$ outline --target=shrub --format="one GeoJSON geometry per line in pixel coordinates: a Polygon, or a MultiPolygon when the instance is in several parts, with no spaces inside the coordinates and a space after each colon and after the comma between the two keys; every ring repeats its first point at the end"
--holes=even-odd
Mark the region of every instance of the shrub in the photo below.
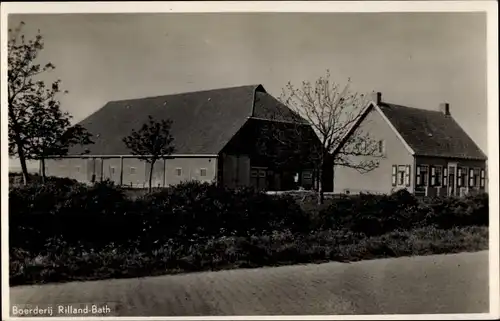
{"type": "Polygon", "coordinates": [[[100,249],[112,242],[121,245],[131,245],[143,251],[149,248],[159,249],[166,241],[175,240],[180,244],[192,244],[198,240],[223,237],[257,237],[270,234],[274,231],[288,231],[294,235],[303,235],[324,230],[337,230],[343,233],[351,232],[359,235],[376,236],[399,230],[407,230],[428,226],[444,229],[456,227],[488,224],[488,198],[486,194],[470,196],[463,199],[453,198],[436,198],[424,201],[419,200],[405,190],[389,195],[374,195],[366,194],[347,196],[329,200],[323,207],[312,206],[311,202],[298,204],[294,195],[268,195],[249,188],[230,189],[206,183],[188,182],[131,199],[123,189],[107,181],[88,186],[70,180],[50,179],[44,184],[33,182],[26,186],[12,187],[9,194],[10,238],[11,245],[32,251],[42,250],[46,241],[58,237],[72,246],[79,244],[87,248],[100,249]]]}
{"type": "Polygon", "coordinates": [[[419,200],[405,190],[388,195],[376,195],[364,194],[353,196],[347,196],[337,199],[319,213],[320,228],[325,229],[333,228],[338,229],[347,229],[372,236],[384,234],[396,230],[406,230],[426,226],[434,226],[443,229],[464,226],[481,226],[488,225],[488,194],[469,195],[465,198],[445,197],[439,197],[424,201],[419,200]]]}

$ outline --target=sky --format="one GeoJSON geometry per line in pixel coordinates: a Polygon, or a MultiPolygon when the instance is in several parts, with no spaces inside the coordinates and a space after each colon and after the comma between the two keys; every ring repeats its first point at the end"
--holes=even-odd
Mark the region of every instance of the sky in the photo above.
{"type": "Polygon", "coordinates": [[[422,13],[197,13],[123,14],[51,14],[9,15],[9,28],[14,28],[23,20],[26,24],[23,30],[27,37],[35,34],[38,28],[45,39],[45,47],[39,57],[40,63],[52,62],[57,68],[43,78],[47,80],[62,79],[62,87],[70,92],[60,98],[62,109],[71,113],[77,123],[105,105],[107,101],[261,83],[270,94],[278,97],[288,81],[298,85],[305,80],[314,81],[329,69],[334,81],[344,85],[350,77],[354,90],[364,93],[381,91],[383,101],[420,108],[437,110],[440,103],[448,102],[453,116],[486,154],[487,147],[486,13],[422,13]]]}

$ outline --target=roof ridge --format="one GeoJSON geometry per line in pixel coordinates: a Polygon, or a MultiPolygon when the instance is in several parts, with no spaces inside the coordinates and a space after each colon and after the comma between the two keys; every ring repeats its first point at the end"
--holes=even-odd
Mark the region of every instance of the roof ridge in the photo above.
{"type": "Polygon", "coordinates": [[[197,93],[204,93],[212,91],[227,90],[231,90],[243,88],[251,88],[255,91],[259,86],[263,86],[260,84],[256,84],[252,85],[244,85],[228,87],[222,87],[209,89],[190,91],[186,91],[180,92],[161,95],[147,96],[140,97],[127,99],[111,100],[106,103],[112,103],[130,101],[134,101],[148,99],[153,99],[163,97],[183,95],[197,93]]]}
{"type": "Polygon", "coordinates": [[[427,109],[411,106],[401,105],[388,102],[382,102],[377,105],[380,106],[384,107],[385,104],[387,107],[391,107],[404,108],[413,109],[422,111],[426,112],[430,112],[443,113],[439,110],[427,109]]]}

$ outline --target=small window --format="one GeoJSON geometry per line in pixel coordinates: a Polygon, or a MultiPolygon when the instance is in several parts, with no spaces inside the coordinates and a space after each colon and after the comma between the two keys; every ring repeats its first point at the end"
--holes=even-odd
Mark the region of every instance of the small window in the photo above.
{"type": "Polygon", "coordinates": [[[254,169],[252,170],[251,171],[251,177],[254,178],[258,177],[258,171],[254,169]]]}
{"type": "Polygon", "coordinates": [[[485,170],[483,169],[481,169],[480,176],[480,187],[483,188],[485,187],[485,170]]]}
{"type": "Polygon", "coordinates": [[[259,177],[262,178],[266,177],[266,171],[264,170],[260,170],[259,173],[259,177]]]}
{"type": "Polygon", "coordinates": [[[475,168],[474,171],[474,186],[477,187],[481,187],[479,186],[480,180],[480,170],[479,168],[475,168]]]}
{"type": "Polygon", "coordinates": [[[203,177],[207,176],[207,169],[205,168],[201,168],[200,171],[200,176],[203,177]]]}
{"type": "Polygon", "coordinates": [[[474,180],[475,182],[474,175],[474,170],[475,169],[471,168],[469,170],[469,187],[474,187],[474,180]]]}
{"type": "Polygon", "coordinates": [[[428,186],[428,166],[426,165],[421,165],[417,167],[417,184],[417,185],[422,186],[428,186]],[[418,169],[419,167],[420,169],[419,171],[418,169]]]}
{"type": "Polygon", "coordinates": [[[446,188],[448,181],[448,172],[447,168],[443,168],[443,173],[442,180],[443,186],[445,186],[446,188]]]}
{"type": "Polygon", "coordinates": [[[396,186],[397,182],[397,167],[396,165],[392,165],[392,186],[396,186]]]}
{"type": "Polygon", "coordinates": [[[442,170],[443,172],[442,166],[436,166],[435,169],[435,182],[434,186],[441,186],[442,184],[442,170]]]}
{"type": "Polygon", "coordinates": [[[182,174],[182,168],[176,168],[176,174],[177,176],[181,176],[182,174]]]}
{"type": "Polygon", "coordinates": [[[430,177],[430,182],[431,186],[435,186],[436,184],[436,168],[433,166],[431,166],[430,169],[431,170],[430,177]]]}
{"type": "Polygon", "coordinates": [[[457,187],[462,187],[462,185],[463,173],[462,168],[457,168],[457,187]]]}
{"type": "Polygon", "coordinates": [[[136,174],[136,167],[130,167],[130,174],[136,174]]]}
{"type": "Polygon", "coordinates": [[[401,185],[405,185],[405,180],[406,166],[400,165],[398,167],[398,185],[403,186],[401,185]]]}
{"type": "Polygon", "coordinates": [[[405,184],[408,188],[410,185],[411,167],[410,165],[406,165],[405,172],[405,184]]]}
{"type": "Polygon", "coordinates": [[[312,173],[309,171],[305,171],[303,174],[303,179],[307,179],[308,180],[312,178],[312,173]]]}
{"type": "Polygon", "coordinates": [[[383,140],[379,140],[378,143],[378,151],[379,155],[385,155],[385,141],[383,140]]]}

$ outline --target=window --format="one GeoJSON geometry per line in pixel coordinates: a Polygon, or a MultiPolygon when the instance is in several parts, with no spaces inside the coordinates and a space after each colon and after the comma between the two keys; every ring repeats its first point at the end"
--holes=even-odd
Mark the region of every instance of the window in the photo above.
{"type": "Polygon", "coordinates": [[[360,148],[359,153],[361,154],[365,154],[367,151],[367,142],[364,140],[363,140],[360,145],[360,148]]]}
{"type": "Polygon", "coordinates": [[[252,169],[251,172],[251,177],[253,178],[257,178],[258,176],[258,170],[254,169],[252,169]]]}
{"type": "Polygon", "coordinates": [[[427,186],[428,184],[428,166],[426,165],[419,165],[421,166],[417,166],[417,185],[420,186],[427,186]]]}
{"type": "Polygon", "coordinates": [[[207,176],[207,169],[205,168],[201,168],[200,171],[200,176],[204,177],[207,176]]]}
{"type": "Polygon", "coordinates": [[[378,147],[377,145],[379,155],[385,155],[385,141],[383,140],[379,140],[378,143],[378,147]]]}
{"type": "Polygon", "coordinates": [[[443,173],[442,180],[443,186],[445,186],[446,188],[448,181],[448,170],[447,168],[443,168],[443,173]]]}
{"type": "Polygon", "coordinates": [[[475,168],[474,171],[474,186],[476,187],[480,187],[479,182],[480,184],[480,170],[479,168],[475,168]]]}
{"type": "Polygon", "coordinates": [[[431,170],[430,175],[430,184],[431,186],[435,186],[436,184],[436,168],[433,166],[431,166],[430,169],[431,170]]]}
{"type": "Polygon", "coordinates": [[[136,172],[136,168],[134,167],[130,167],[130,174],[135,174],[136,172]]]}
{"type": "Polygon", "coordinates": [[[411,169],[410,165],[406,165],[405,168],[405,184],[408,188],[410,185],[410,177],[411,169]]]}
{"type": "Polygon", "coordinates": [[[473,168],[469,168],[469,187],[474,187],[475,184],[474,183],[475,181],[474,170],[473,168]]]}
{"type": "Polygon", "coordinates": [[[480,187],[483,188],[485,187],[485,170],[483,169],[481,169],[480,174],[480,187]]]}
{"type": "Polygon", "coordinates": [[[443,172],[442,166],[436,166],[435,169],[435,182],[434,186],[441,186],[442,184],[442,170],[443,172]]]}
{"type": "Polygon", "coordinates": [[[259,177],[262,178],[266,177],[266,171],[264,170],[260,170],[259,173],[259,177]]]}
{"type": "Polygon", "coordinates": [[[304,172],[303,173],[303,179],[309,180],[312,179],[312,173],[310,171],[306,171],[304,172]]]}
{"type": "Polygon", "coordinates": [[[467,176],[468,173],[467,168],[466,168],[461,167],[457,168],[457,187],[467,187],[468,183],[467,176]]]}
{"type": "Polygon", "coordinates": [[[392,167],[392,186],[396,186],[397,180],[397,167],[398,166],[394,165],[392,167]]]}
{"type": "Polygon", "coordinates": [[[181,176],[182,174],[182,168],[176,168],[176,174],[177,176],[181,176]]]}
{"type": "Polygon", "coordinates": [[[405,184],[405,180],[406,166],[400,165],[398,167],[398,185],[400,185],[400,186],[405,184]]]}

